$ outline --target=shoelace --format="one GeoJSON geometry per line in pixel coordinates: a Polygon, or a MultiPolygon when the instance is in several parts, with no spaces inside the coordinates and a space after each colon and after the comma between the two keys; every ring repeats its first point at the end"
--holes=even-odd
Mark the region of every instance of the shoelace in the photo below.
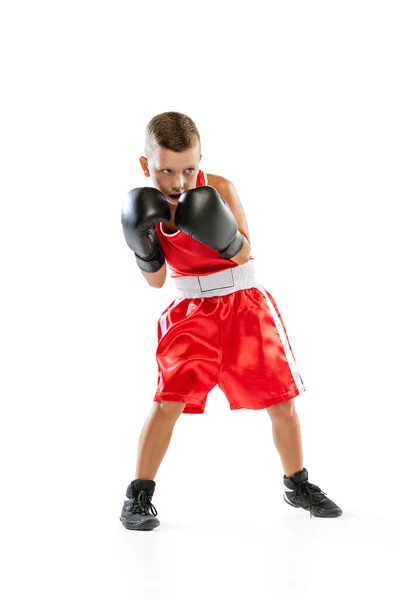
{"type": "Polygon", "coordinates": [[[297,485],[294,491],[294,496],[295,500],[301,503],[303,494],[309,498],[309,502],[310,518],[312,517],[311,510],[312,506],[318,506],[327,496],[319,487],[306,481],[297,485]]]}
{"type": "Polygon", "coordinates": [[[138,496],[134,497],[131,512],[144,516],[148,515],[150,511],[153,516],[157,516],[157,510],[151,502],[151,497],[149,497],[145,490],[141,490],[138,496]]]}

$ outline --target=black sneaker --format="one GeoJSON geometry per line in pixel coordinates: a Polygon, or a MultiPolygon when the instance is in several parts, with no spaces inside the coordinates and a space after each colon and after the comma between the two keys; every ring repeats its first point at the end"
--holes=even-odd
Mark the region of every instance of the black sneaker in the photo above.
{"type": "Polygon", "coordinates": [[[131,530],[150,530],[160,525],[160,521],[156,518],[157,512],[151,501],[155,488],[155,482],[151,480],[136,479],[129,484],[126,493],[126,499],[123,506],[120,519],[125,528],[131,530]]]}
{"type": "Polygon", "coordinates": [[[285,501],[292,506],[310,511],[310,516],[331,518],[338,517],[342,514],[342,510],[332,501],[328,497],[320,488],[308,482],[308,472],[304,467],[303,470],[295,474],[291,478],[287,478],[284,474],[283,480],[284,486],[284,492],[283,496],[285,501]]]}

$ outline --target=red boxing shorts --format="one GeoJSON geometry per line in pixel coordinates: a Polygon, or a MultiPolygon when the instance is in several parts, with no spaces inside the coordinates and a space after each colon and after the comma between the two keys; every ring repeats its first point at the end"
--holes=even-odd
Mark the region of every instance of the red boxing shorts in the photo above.
{"type": "Polygon", "coordinates": [[[161,315],[158,324],[158,345],[156,355],[158,367],[158,384],[154,401],[165,401],[186,402],[183,413],[204,413],[208,393],[218,384],[225,395],[232,410],[243,408],[250,409],[262,409],[287,401],[305,391],[280,313],[273,298],[257,281],[254,271],[254,261],[250,260],[246,264],[210,275],[198,277],[181,277],[173,279],[179,295],[161,315]]]}

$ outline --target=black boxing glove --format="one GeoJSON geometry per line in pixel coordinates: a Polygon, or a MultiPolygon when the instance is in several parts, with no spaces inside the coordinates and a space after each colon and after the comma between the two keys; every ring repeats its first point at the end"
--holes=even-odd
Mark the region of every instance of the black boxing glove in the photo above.
{"type": "Polygon", "coordinates": [[[121,218],[124,236],[128,245],[134,252],[138,266],[145,272],[152,273],[159,271],[164,264],[165,260],[157,235],[155,228],[157,222],[166,222],[170,221],[171,217],[169,206],[167,201],[161,192],[155,188],[149,187],[135,188],[128,193],[122,207],[121,218]]]}
{"type": "Polygon", "coordinates": [[[237,224],[228,204],[212,186],[203,186],[186,191],[181,194],[175,213],[175,223],[176,227],[193,238],[211,248],[218,251],[222,258],[229,259],[239,253],[244,243],[243,235],[238,230],[237,224]]]}

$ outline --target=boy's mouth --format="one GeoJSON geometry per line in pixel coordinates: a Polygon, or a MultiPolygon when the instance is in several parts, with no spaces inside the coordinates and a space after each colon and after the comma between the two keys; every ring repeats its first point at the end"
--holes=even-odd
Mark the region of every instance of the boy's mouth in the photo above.
{"type": "Polygon", "coordinates": [[[179,199],[181,195],[182,194],[169,194],[169,196],[168,196],[171,202],[175,204],[176,203],[178,203],[179,199]]]}

